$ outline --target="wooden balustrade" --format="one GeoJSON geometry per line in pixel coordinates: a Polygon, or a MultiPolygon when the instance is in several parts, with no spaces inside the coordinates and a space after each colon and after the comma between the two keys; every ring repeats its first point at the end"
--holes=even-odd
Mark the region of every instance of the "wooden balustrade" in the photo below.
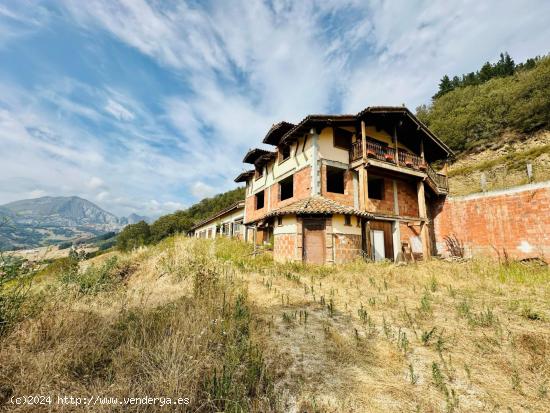
{"type": "MultiPolygon", "coordinates": [[[[366,149],[367,157],[395,164],[399,166],[426,172],[428,176],[438,188],[448,191],[448,180],[446,176],[437,172],[418,155],[402,150],[397,150],[397,161],[395,158],[396,153],[394,148],[368,140],[366,142],[366,149]]],[[[349,153],[350,162],[358,160],[362,158],[362,140],[358,140],[352,143],[349,153]]]]}

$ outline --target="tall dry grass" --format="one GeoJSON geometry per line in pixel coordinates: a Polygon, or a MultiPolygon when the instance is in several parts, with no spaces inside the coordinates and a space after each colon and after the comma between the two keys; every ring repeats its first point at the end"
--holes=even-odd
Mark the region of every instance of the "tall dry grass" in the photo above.
{"type": "MultiPolygon", "coordinates": [[[[60,273],[46,281],[49,289],[47,302],[39,314],[22,322],[0,341],[0,385],[3,408],[12,411],[72,411],[80,408],[55,404],[57,395],[80,397],[98,396],[122,399],[126,397],[153,397],[188,398],[190,404],[178,406],[176,410],[207,412],[271,411],[273,407],[272,380],[268,373],[261,350],[252,339],[250,310],[246,291],[231,268],[210,259],[206,244],[194,244],[185,240],[176,244],[171,240],[159,246],[118,258],[112,257],[72,273],[60,273]],[[12,395],[52,395],[55,402],[50,406],[12,405],[9,400],[12,395]],[[155,290],[161,295],[149,294],[147,290],[155,290]]],[[[160,405],[134,406],[93,405],[92,411],[158,411],[160,405]]]]}
{"type": "MultiPolygon", "coordinates": [[[[297,263],[277,264],[267,255],[254,256],[249,245],[229,240],[197,240],[175,237],[128,254],[110,254],[80,263],[77,273],[48,272],[33,288],[47,298],[42,309],[16,324],[9,334],[0,340],[0,394],[95,394],[114,397],[149,396],[189,397],[191,403],[174,410],[185,411],[375,412],[407,411],[448,412],[497,411],[544,411],[549,404],[550,348],[550,272],[546,266],[510,262],[505,265],[485,260],[451,263],[437,260],[401,267],[388,263],[356,263],[334,267],[313,267],[297,263]]],[[[159,411],[159,406],[133,406],[130,411],[159,411]]],[[[93,411],[119,411],[121,406],[94,406],[93,411]]],[[[36,411],[29,407],[3,406],[15,411],[36,411]]]]}

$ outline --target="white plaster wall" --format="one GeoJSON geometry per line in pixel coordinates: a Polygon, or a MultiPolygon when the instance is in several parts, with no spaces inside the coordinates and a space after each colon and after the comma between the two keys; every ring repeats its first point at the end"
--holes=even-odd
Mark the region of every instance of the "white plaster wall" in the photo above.
{"type": "Polygon", "coordinates": [[[296,216],[289,215],[287,216],[283,216],[283,225],[279,226],[277,222],[277,218],[275,218],[274,225],[274,234],[296,234],[297,228],[297,221],[296,216]]]}
{"type": "Polygon", "coordinates": [[[279,163],[278,157],[267,164],[264,168],[264,173],[262,177],[256,180],[254,177],[249,180],[247,184],[247,189],[251,188],[252,193],[256,193],[289,176],[308,165],[311,165],[312,153],[312,140],[311,136],[308,136],[304,150],[302,150],[305,137],[300,138],[291,145],[291,153],[289,158],[281,163],[279,163]]]}

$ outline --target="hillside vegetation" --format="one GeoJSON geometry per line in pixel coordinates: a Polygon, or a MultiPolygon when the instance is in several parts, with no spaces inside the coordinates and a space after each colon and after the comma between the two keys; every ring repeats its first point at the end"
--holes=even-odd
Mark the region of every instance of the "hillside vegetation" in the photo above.
{"type": "Polygon", "coordinates": [[[125,227],[118,236],[117,243],[117,247],[121,250],[128,251],[138,246],[157,242],[171,235],[178,233],[186,233],[195,224],[230,206],[235,203],[244,199],[245,193],[245,188],[236,188],[210,198],[206,198],[186,209],[162,216],[150,225],[143,221],[125,227]]]}
{"type": "MultiPolygon", "coordinates": [[[[74,255],[35,274],[29,290],[25,292],[14,279],[2,288],[3,321],[0,339],[0,409],[18,412],[35,412],[35,406],[8,404],[12,395],[40,394],[76,396],[189,398],[189,405],[165,408],[169,411],[215,412],[391,412],[544,411],[549,402],[550,352],[550,273],[547,267],[530,264],[473,261],[458,263],[435,261],[404,266],[381,263],[362,263],[332,267],[311,267],[300,264],[275,264],[268,255],[252,255],[251,245],[225,239],[203,240],[175,236],[129,253],[109,253],[84,262],[74,255]]],[[[120,411],[146,412],[163,411],[158,406],[96,404],[91,411],[105,412],[120,411]]],[[[43,411],[76,411],[76,407],[53,404],[43,411]]]]}
{"type": "Polygon", "coordinates": [[[490,147],[497,148],[503,144],[502,137],[504,132],[515,132],[519,137],[545,129],[550,127],[550,56],[546,56],[514,70],[497,68],[498,62],[488,70],[486,63],[469,83],[467,74],[454,87],[452,82],[442,86],[430,105],[417,108],[417,116],[433,131],[454,150],[459,153],[466,151],[479,151],[490,147]]]}

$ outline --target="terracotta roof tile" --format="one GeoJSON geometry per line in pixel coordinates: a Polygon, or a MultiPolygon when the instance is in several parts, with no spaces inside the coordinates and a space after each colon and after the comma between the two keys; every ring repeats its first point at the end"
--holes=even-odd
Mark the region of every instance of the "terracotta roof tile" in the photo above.
{"type": "Polygon", "coordinates": [[[365,211],[361,211],[352,207],[343,205],[337,202],[321,196],[314,196],[299,200],[286,206],[279,208],[268,213],[265,217],[293,214],[301,215],[310,214],[319,214],[326,215],[335,214],[352,215],[366,217],[372,217],[372,214],[365,211]]]}

